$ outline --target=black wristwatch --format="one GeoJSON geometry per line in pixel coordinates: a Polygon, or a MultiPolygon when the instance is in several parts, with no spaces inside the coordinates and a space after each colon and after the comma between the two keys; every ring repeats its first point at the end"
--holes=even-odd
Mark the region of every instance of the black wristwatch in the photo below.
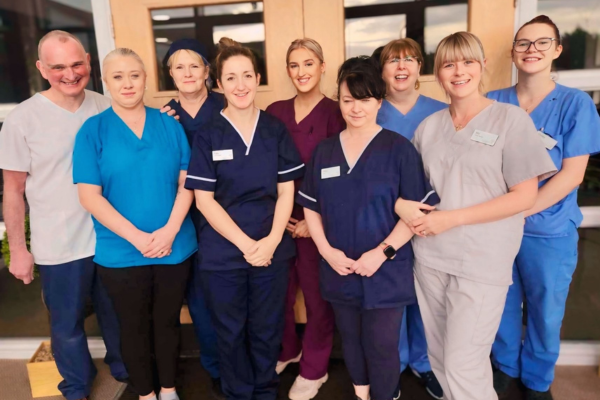
{"type": "Polygon", "coordinates": [[[383,242],[379,245],[383,248],[383,252],[385,256],[386,256],[388,260],[393,259],[396,255],[396,249],[390,245],[389,245],[384,242],[383,242]]]}

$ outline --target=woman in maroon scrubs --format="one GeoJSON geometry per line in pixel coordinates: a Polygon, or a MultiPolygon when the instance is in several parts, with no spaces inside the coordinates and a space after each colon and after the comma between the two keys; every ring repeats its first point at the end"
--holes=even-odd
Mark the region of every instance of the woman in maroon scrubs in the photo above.
{"type": "MultiPolygon", "coordinates": [[[[297,256],[290,273],[286,303],[285,326],[282,351],[276,369],[279,374],[292,362],[300,362],[300,372],[289,392],[289,399],[294,400],[308,400],[314,397],[323,383],[327,381],[327,369],[332,346],[334,327],[334,317],[330,305],[322,299],[319,287],[319,253],[309,234],[302,207],[295,205],[287,230],[295,239],[297,250],[297,256]],[[308,318],[304,335],[301,341],[296,334],[294,307],[298,284],[304,295],[308,318]]],[[[337,103],[327,97],[320,91],[320,81],[325,69],[322,47],[314,40],[306,38],[295,40],[287,50],[287,71],[297,91],[297,95],[291,99],[276,102],[270,105],[266,111],[282,120],[290,132],[304,163],[308,163],[316,146],[321,140],[339,133],[346,127],[337,103]]],[[[298,179],[296,183],[296,190],[301,183],[298,179]]]]}

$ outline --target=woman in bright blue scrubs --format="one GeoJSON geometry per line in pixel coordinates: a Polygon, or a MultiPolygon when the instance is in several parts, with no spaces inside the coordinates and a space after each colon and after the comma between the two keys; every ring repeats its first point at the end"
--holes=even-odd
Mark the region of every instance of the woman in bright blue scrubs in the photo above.
{"type": "Polygon", "coordinates": [[[526,212],[524,237],[513,268],[513,283],[509,290],[501,323],[493,348],[493,362],[498,369],[494,376],[494,387],[500,395],[506,393],[513,378],[520,378],[527,390],[527,399],[551,399],[550,386],[554,378],[554,368],[560,351],[560,333],[569,287],[577,262],[578,228],[582,221],[582,214],[577,204],[577,189],[584,176],[589,156],[600,151],[600,120],[592,99],[583,91],[562,86],[551,79],[552,61],[560,56],[562,49],[558,28],[547,16],[539,16],[524,25],[516,34],[512,54],[513,61],[518,71],[518,85],[489,93],[489,98],[519,106],[530,114],[543,142],[559,172],[549,179],[540,182],[539,194],[534,207],[526,212]],[[522,343],[522,305],[526,300],[527,322],[525,339],[522,343]]]}
{"type": "Polygon", "coordinates": [[[176,120],[154,109],[143,106],[143,98],[146,75],[143,63],[133,50],[120,48],[109,53],[103,63],[103,78],[112,98],[112,107],[86,121],[76,137],[73,159],[73,173],[82,206],[92,214],[97,238],[94,262],[98,265],[98,272],[113,302],[121,328],[121,351],[131,384],[141,400],[155,400],[153,370],[157,368],[161,400],[178,400],[175,384],[179,351],[179,317],[191,264],[190,259],[197,249],[194,227],[188,212],[193,200],[193,193],[183,188],[191,152],[183,130],[176,120]],[[155,356],[157,366],[153,367],[152,352],[155,356]]]}
{"type": "MultiPolygon", "coordinates": [[[[424,59],[419,44],[410,38],[393,40],[383,48],[379,59],[382,70],[382,77],[386,84],[386,96],[377,115],[377,123],[384,128],[398,133],[411,141],[418,126],[426,117],[449,106],[447,104],[419,94],[418,89],[420,84],[418,80],[424,59]]],[[[401,364],[401,372],[409,365],[411,370],[422,382],[431,396],[437,399],[443,398],[443,391],[431,367],[427,354],[427,345],[423,323],[418,303],[407,305],[404,315],[399,344],[401,364]]],[[[433,209],[424,204],[422,209],[433,209]]]]}
{"type": "Polygon", "coordinates": [[[303,207],[311,235],[321,255],[320,282],[323,298],[332,304],[338,328],[342,337],[344,357],[358,399],[389,400],[399,397],[397,389],[400,373],[399,336],[404,307],[415,302],[415,292],[413,275],[413,254],[410,239],[413,233],[394,213],[394,203],[400,198],[437,204],[439,198],[428,184],[419,155],[409,140],[378,125],[376,120],[385,92],[377,61],[368,56],[348,59],[340,68],[338,79],[340,107],[348,128],[339,134],[323,140],[315,150],[296,200],[303,207]]]}
{"type": "MultiPolygon", "coordinates": [[[[207,60],[207,54],[204,46],[194,39],[181,39],[172,43],[166,55],[166,63],[178,92],[178,100],[172,99],[167,105],[176,112],[185,131],[190,146],[192,146],[195,133],[212,119],[213,115],[219,113],[224,107],[223,94],[212,92],[209,74],[210,65],[207,60]]],[[[223,398],[221,388],[216,337],[210,318],[201,284],[199,271],[196,267],[196,256],[192,262],[191,278],[188,285],[187,302],[198,342],[200,346],[200,362],[211,378],[213,395],[218,398],[223,398]]],[[[190,214],[196,230],[197,236],[200,227],[201,215],[194,203],[191,208],[190,214]]]]}
{"type": "Polygon", "coordinates": [[[228,400],[274,400],[277,395],[278,376],[275,369],[280,349],[284,324],[284,306],[290,261],[296,253],[293,238],[284,232],[292,212],[294,196],[294,180],[303,176],[304,164],[283,122],[255,107],[254,102],[260,78],[252,51],[224,37],[220,42],[221,48],[216,60],[217,82],[225,94],[226,106],[222,112],[196,133],[185,187],[195,190],[196,203],[203,217],[200,227],[198,266],[217,338],[222,388],[228,400]]]}

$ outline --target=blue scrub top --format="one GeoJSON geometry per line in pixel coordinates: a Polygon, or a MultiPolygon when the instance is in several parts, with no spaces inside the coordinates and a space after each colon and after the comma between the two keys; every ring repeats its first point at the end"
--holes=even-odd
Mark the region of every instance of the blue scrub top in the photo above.
{"type": "MultiPolygon", "coordinates": [[[[388,237],[400,219],[394,211],[395,201],[400,197],[407,200],[422,201],[432,205],[439,203],[439,197],[431,187],[425,175],[421,158],[412,143],[402,136],[383,128],[369,143],[352,168],[347,163],[339,135],[324,140],[318,145],[308,166],[302,186],[295,199],[299,204],[321,215],[325,234],[331,246],[344,252],[350,259],[357,260],[364,253],[375,248],[388,237]],[[339,176],[322,179],[322,172],[329,168],[339,168],[339,176]]],[[[413,273],[413,252],[410,241],[398,250],[395,259],[385,261],[377,272],[371,277],[365,277],[355,274],[341,276],[330,267],[323,258],[320,262],[320,282],[322,295],[327,301],[360,307],[368,309],[397,307],[416,302],[413,273]]]]}
{"type": "Polygon", "coordinates": [[[405,116],[387,100],[384,100],[377,116],[377,124],[387,129],[400,134],[411,141],[415,131],[421,122],[430,115],[438,111],[448,107],[448,104],[439,101],[419,94],[417,101],[411,110],[405,116]]]}
{"type": "MultiPolygon", "coordinates": [[[[213,192],[214,198],[224,209],[236,224],[252,239],[259,240],[269,235],[271,231],[277,199],[277,183],[296,180],[304,175],[304,167],[299,154],[283,122],[268,113],[259,110],[255,130],[249,144],[245,143],[242,136],[222,112],[196,133],[185,188],[213,192]],[[222,157],[219,162],[219,155],[228,154],[233,157],[222,157]]],[[[199,238],[198,267],[203,270],[227,270],[251,268],[238,248],[218,233],[203,216],[200,225],[199,238]]],[[[282,240],[274,253],[273,262],[291,259],[295,254],[295,246],[291,236],[284,233],[282,240]]]]}
{"type": "MultiPolygon", "coordinates": [[[[196,133],[202,127],[223,109],[224,105],[224,97],[221,93],[210,92],[195,117],[193,117],[185,111],[179,102],[173,99],[168,104],[176,113],[179,117],[179,121],[183,127],[190,146],[193,146],[193,140],[196,133]]],[[[199,240],[199,230],[201,219],[201,215],[194,202],[189,210],[197,233],[197,240],[199,240]]]]}
{"type": "MultiPolygon", "coordinates": [[[[142,231],[151,233],[165,225],[169,220],[176,196],[180,171],[187,171],[190,155],[190,150],[182,127],[175,119],[146,106],[146,119],[141,139],[136,136],[111,107],[99,114],[88,119],[77,134],[73,156],[73,182],[102,186],[102,196],[125,218],[142,231]]],[[[104,267],[117,268],[161,264],[178,264],[190,257],[197,249],[193,224],[188,215],[184,221],[172,245],[172,254],[162,258],[145,258],[133,245],[110,230],[93,218],[96,235],[96,251],[94,261],[104,267]]]]}
{"type": "MultiPolygon", "coordinates": [[[[592,99],[583,91],[556,84],[555,89],[547,95],[539,105],[532,111],[530,115],[537,129],[557,141],[556,145],[548,151],[559,172],[562,167],[563,159],[585,155],[590,155],[600,152],[600,119],[592,99]]],[[[524,235],[543,237],[554,237],[567,236],[571,230],[571,223],[579,227],[582,221],[583,217],[577,203],[577,187],[571,193],[554,205],[543,211],[526,218],[524,235]]],[[[488,93],[488,98],[519,106],[516,90],[515,86],[488,93]]],[[[549,180],[543,180],[538,186],[543,186],[549,180]]]]}

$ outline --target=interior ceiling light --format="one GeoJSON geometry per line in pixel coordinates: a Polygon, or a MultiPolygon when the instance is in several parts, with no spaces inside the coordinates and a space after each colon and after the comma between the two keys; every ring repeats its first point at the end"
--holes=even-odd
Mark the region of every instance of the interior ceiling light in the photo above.
{"type": "Polygon", "coordinates": [[[171,19],[172,18],[168,15],[155,15],[151,18],[155,21],[167,21],[171,19]]]}
{"type": "Polygon", "coordinates": [[[168,43],[168,38],[158,37],[156,39],[155,37],[155,42],[160,43],[168,43]]]}

